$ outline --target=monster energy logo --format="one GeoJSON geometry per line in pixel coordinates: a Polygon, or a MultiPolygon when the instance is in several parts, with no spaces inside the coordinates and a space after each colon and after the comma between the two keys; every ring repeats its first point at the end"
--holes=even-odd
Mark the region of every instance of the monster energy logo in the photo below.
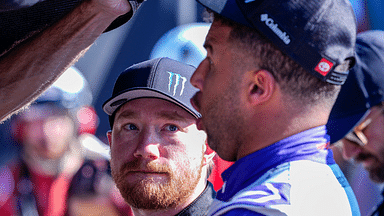
{"type": "Polygon", "coordinates": [[[176,94],[176,91],[180,83],[180,78],[181,80],[181,90],[179,95],[180,97],[183,93],[185,86],[185,84],[187,80],[188,79],[184,77],[179,74],[171,72],[168,71],[169,75],[169,81],[168,88],[168,92],[171,92],[171,89],[173,92],[173,96],[177,95],[176,94]],[[174,76],[176,77],[175,82],[173,82],[173,78],[174,76]],[[172,90],[171,88],[173,84],[173,88],[172,90]]]}

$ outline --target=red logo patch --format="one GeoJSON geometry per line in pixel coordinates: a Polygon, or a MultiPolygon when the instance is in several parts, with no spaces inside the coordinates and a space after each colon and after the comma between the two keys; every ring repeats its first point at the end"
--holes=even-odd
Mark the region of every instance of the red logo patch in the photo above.
{"type": "Polygon", "coordinates": [[[334,64],[328,60],[324,58],[323,57],[316,67],[315,70],[316,71],[321,74],[321,75],[326,76],[333,66],[334,64]]]}

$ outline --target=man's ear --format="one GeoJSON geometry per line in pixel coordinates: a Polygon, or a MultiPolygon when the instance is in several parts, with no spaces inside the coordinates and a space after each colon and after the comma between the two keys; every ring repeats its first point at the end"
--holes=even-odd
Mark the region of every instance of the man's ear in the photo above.
{"type": "Polygon", "coordinates": [[[258,70],[260,71],[256,71],[252,72],[251,77],[251,81],[249,87],[249,99],[251,103],[255,104],[259,104],[269,100],[272,96],[275,90],[276,81],[270,72],[266,70],[258,70]]]}
{"type": "Polygon", "coordinates": [[[112,132],[111,130],[110,130],[108,131],[107,131],[106,135],[107,135],[109,146],[111,147],[112,132]]]}

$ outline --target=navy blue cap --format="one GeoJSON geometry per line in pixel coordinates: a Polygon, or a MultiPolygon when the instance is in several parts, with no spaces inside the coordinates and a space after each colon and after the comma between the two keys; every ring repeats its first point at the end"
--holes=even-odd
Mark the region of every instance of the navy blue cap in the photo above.
{"type": "Polygon", "coordinates": [[[354,48],[356,36],[356,19],[351,5],[348,0],[196,0],[204,6],[217,13],[231,20],[257,30],[281,50],[312,74],[324,81],[334,84],[342,85],[345,81],[348,75],[348,71],[336,67],[344,63],[348,58],[352,64],[348,65],[352,68],[354,61],[354,48]]]}
{"type": "MultiPolygon", "coordinates": [[[[15,44],[15,42],[23,40],[37,32],[51,25],[59,20],[71,11],[84,0],[6,0],[0,4],[0,49],[0,54],[9,49],[15,44]]],[[[120,16],[112,22],[105,32],[112,30],[120,26],[129,20],[137,9],[143,0],[130,1],[132,10],[126,14],[120,16]]]]}
{"type": "MultiPolygon", "coordinates": [[[[198,90],[190,84],[189,80],[195,70],[195,67],[177,61],[172,59],[163,57],[141,62],[130,67],[119,75],[118,79],[116,80],[111,98],[106,101],[103,105],[104,112],[111,116],[115,113],[116,110],[128,101],[140,98],[157,98],[169,101],[181,107],[196,118],[201,117],[200,113],[197,112],[190,103],[190,99],[198,90]]],[[[110,124],[114,120],[110,118],[110,124]]]]}
{"type": "Polygon", "coordinates": [[[363,120],[369,109],[381,103],[384,99],[384,31],[374,30],[376,31],[369,31],[358,34],[356,44],[356,64],[350,72],[347,80],[342,87],[338,97],[330,115],[327,125],[327,129],[331,139],[331,143],[334,143],[341,139],[363,120]]]}

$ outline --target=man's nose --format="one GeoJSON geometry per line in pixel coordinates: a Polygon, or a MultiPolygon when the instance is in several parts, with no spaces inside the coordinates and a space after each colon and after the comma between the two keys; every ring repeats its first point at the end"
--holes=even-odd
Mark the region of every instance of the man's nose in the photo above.
{"type": "Polygon", "coordinates": [[[140,157],[151,160],[155,160],[159,158],[160,156],[160,140],[156,134],[157,133],[153,132],[145,131],[146,132],[142,132],[138,145],[133,155],[138,158],[140,157]]]}
{"type": "Polygon", "coordinates": [[[190,80],[191,84],[195,87],[199,89],[200,89],[201,92],[203,89],[203,82],[204,84],[205,75],[209,69],[209,63],[208,59],[204,59],[200,64],[196,70],[195,71],[190,80]]]}
{"type": "Polygon", "coordinates": [[[343,157],[348,160],[355,157],[360,153],[362,149],[361,148],[358,144],[353,143],[345,139],[342,140],[343,146],[343,157]]]}

